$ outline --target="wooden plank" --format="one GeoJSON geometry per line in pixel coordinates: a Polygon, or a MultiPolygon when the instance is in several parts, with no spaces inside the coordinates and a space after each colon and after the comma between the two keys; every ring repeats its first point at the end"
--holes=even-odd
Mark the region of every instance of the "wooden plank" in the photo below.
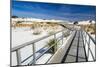
{"type": "Polygon", "coordinates": [[[76,35],[77,31],[76,31],[74,36],[66,52],[61,62],[62,63],[64,63],[66,59],[71,47],[73,42],[76,35]]]}

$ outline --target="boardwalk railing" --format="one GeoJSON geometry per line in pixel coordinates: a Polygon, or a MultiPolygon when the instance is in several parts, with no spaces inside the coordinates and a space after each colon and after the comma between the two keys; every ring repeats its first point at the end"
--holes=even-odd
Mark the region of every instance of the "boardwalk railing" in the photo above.
{"type": "Polygon", "coordinates": [[[12,59],[10,59],[15,61],[17,62],[15,63],[14,64],[12,60],[11,64],[12,66],[21,65],[32,65],[37,64],[37,61],[46,54],[50,54],[51,56],[48,58],[47,59],[46,64],[48,62],[53,55],[57,50],[57,47],[59,47],[63,44],[64,40],[64,39],[68,38],[64,36],[64,33],[67,32],[66,34],[69,33],[71,34],[72,32],[72,30],[66,29],[63,30],[59,31],[55,33],[42,37],[33,41],[28,42],[18,46],[11,49],[11,53],[12,59]],[[45,44],[45,45],[41,47],[42,42],[40,43],[38,43],[38,42],[49,39],[53,39],[53,38],[58,41],[54,41],[56,42],[50,46],[47,44],[45,44]],[[52,47],[55,47],[54,53],[50,53],[50,51],[52,47]],[[26,47],[30,47],[29,51],[26,51],[29,49],[26,47]],[[24,57],[23,59],[24,54],[26,56],[27,54],[27,57],[24,57]],[[57,45],[59,41],[60,45],[57,45]],[[32,52],[30,54],[27,52],[32,52]],[[12,54],[15,53],[15,55],[12,54]],[[14,58],[12,57],[15,56],[14,58]]]}
{"type": "Polygon", "coordinates": [[[94,37],[90,37],[92,36],[88,33],[84,31],[81,33],[83,34],[83,38],[86,52],[88,62],[89,61],[95,61],[96,59],[96,41],[92,38],[94,37]]]}
{"type": "MultiPolygon", "coordinates": [[[[70,44],[70,43],[74,37],[75,33],[74,29],[73,31],[68,29],[63,29],[65,30],[62,30],[52,34],[39,38],[33,41],[28,42],[18,46],[11,49],[12,60],[15,59],[14,62],[16,59],[16,64],[14,63],[13,65],[13,60],[11,65],[13,66],[20,65],[30,65],[39,64],[54,63],[61,63],[60,61],[62,60],[61,57],[63,58],[64,53],[66,53],[66,51],[65,51],[68,47],[70,44]],[[53,39],[55,40],[53,44],[52,45],[48,45],[47,42],[50,40],[53,39]],[[68,34],[68,32],[70,36],[71,35],[69,38],[64,35],[64,34],[68,34]],[[27,47],[29,47],[29,51],[28,49],[27,47]],[[50,51],[52,50],[55,52],[50,51]],[[15,55],[12,54],[15,53],[15,55]],[[15,56],[14,58],[12,57],[15,56]],[[48,56],[49,54],[49,58],[48,56]],[[67,43],[64,43],[65,42],[67,43]],[[63,45],[64,44],[66,45],[63,45]],[[41,63],[42,62],[44,63],[41,63]]],[[[87,59],[86,57],[87,61],[95,61],[96,59],[96,43],[94,39],[86,32],[82,30],[81,31],[83,40],[86,53],[87,59]]]]}
{"type": "MultiPolygon", "coordinates": [[[[74,35],[75,36],[75,31],[72,33],[71,37],[68,40],[66,40],[66,43],[64,43],[64,45],[54,54],[54,56],[50,59],[50,61],[48,62],[48,64],[52,64],[52,63],[65,63],[67,60],[68,62],[77,62],[77,61],[75,61],[77,57],[79,62],[81,61],[83,61],[84,58],[84,61],[88,62],[87,61],[95,61],[96,60],[96,43],[95,40],[88,33],[82,30],[80,31],[80,37],[82,37],[82,40],[80,39],[80,41],[77,40],[77,38],[76,38],[75,42],[79,43],[79,42],[82,42],[79,44],[80,45],[80,48],[78,47],[78,49],[83,49],[84,51],[82,52],[82,50],[77,50],[77,48],[76,49],[72,48],[72,51],[71,51],[71,48],[68,48],[73,46],[71,45],[74,42],[74,39],[75,39],[74,35]],[[78,52],[82,52],[83,52],[78,54],[79,57],[76,56],[76,54],[77,52],[74,51],[77,50],[78,52]],[[70,54],[70,57],[68,58],[68,55],[70,54]],[[68,51],[71,51],[70,53],[68,51]],[[79,59],[79,58],[82,58],[82,59],[79,59]],[[71,54],[71,52],[73,53],[71,54]],[[84,45],[82,46],[82,45],[84,45]],[[81,54],[79,55],[79,54],[81,54]],[[83,55],[83,54],[85,54],[83,55]],[[71,58],[73,58],[71,59],[71,58]],[[75,55],[74,54],[75,54],[75,55]],[[64,57],[65,57],[65,58],[64,57]],[[70,60],[69,59],[70,59],[70,60]],[[75,60],[74,60],[75,59],[75,60]],[[69,60],[69,61],[68,60],[69,60]]],[[[75,47],[75,44],[74,44],[74,47],[75,47]]]]}
{"type": "Polygon", "coordinates": [[[67,50],[69,49],[67,48],[71,45],[70,44],[72,41],[76,33],[76,31],[73,31],[73,32],[67,39],[64,43],[63,46],[61,46],[53,56],[48,62],[48,64],[61,63],[63,62],[61,62],[65,55],[67,50]]]}

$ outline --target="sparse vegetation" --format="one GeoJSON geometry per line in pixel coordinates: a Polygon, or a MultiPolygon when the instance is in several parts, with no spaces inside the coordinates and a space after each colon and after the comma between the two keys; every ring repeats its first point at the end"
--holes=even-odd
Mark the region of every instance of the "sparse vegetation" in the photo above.
{"type": "Polygon", "coordinates": [[[31,29],[35,29],[37,27],[34,25],[32,25],[31,29]]]}
{"type": "Polygon", "coordinates": [[[17,24],[22,23],[21,21],[17,21],[17,24]]]}
{"type": "Polygon", "coordinates": [[[87,32],[90,32],[92,34],[96,34],[96,25],[95,24],[91,24],[89,25],[82,25],[83,29],[87,32]]]}
{"type": "Polygon", "coordinates": [[[38,35],[42,33],[40,32],[42,31],[36,30],[32,33],[35,35],[38,35]]]}
{"type": "Polygon", "coordinates": [[[52,31],[48,32],[49,35],[51,35],[55,33],[55,31],[52,31]]]}
{"type": "Polygon", "coordinates": [[[53,44],[54,46],[49,50],[50,53],[54,53],[55,51],[56,49],[57,51],[57,45],[60,43],[57,43],[57,39],[50,39],[48,43],[47,41],[47,46],[48,44],[50,48],[53,44]],[[55,44],[56,45],[54,45],[54,44],[55,44]]]}
{"type": "Polygon", "coordinates": [[[65,37],[68,37],[70,34],[70,32],[67,32],[67,31],[63,33],[64,38],[65,37]]]}

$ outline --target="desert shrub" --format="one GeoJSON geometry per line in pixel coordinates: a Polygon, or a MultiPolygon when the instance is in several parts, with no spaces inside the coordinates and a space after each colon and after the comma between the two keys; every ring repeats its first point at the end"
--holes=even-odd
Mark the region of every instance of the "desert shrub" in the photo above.
{"type": "Polygon", "coordinates": [[[40,32],[42,31],[36,30],[32,33],[35,35],[38,35],[42,33],[40,32]]]}
{"type": "Polygon", "coordinates": [[[51,35],[55,33],[54,31],[47,32],[49,33],[47,34],[51,35]]]}
{"type": "Polygon", "coordinates": [[[96,32],[95,33],[96,29],[94,24],[90,24],[92,25],[87,26],[87,32],[90,32],[91,34],[95,34],[96,32]]]}
{"type": "Polygon", "coordinates": [[[49,51],[50,53],[54,53],[57,48],[58,42],[57,44],[57,39],[50,39],[47,43],[48,46],[49,44],[49,48],[50,47],[55,44],[56,45],[52,47],[49,51]]]}
{"type": "Polygon", "coordinates": [[[96,34],[96,24],[92,24],[88,25],[85,25],[81,26],[86,32],[90,32],[92,34],[96,34]]]}
{"type": "Polygon", "coordinates": [[[63,33],[64,38],[65,37],[68,37],[70,34],[70,32],[67,32],[67,31],[63,33]]]}
{"type": "Polygon", "coordinates": [[[91,34],[95,34],[97,32],[94,31],[92,32],[91,33],[91,34]]]}
{"type": "Polygon", "coordinates": [[[22,23],[21,21],[17,21],[17,24],[22,23]]]}
{"type": "Polygon", "coordinates": [[[33,25],[31,28],[31,29],[35,29],[36,27],[33,25]]]}

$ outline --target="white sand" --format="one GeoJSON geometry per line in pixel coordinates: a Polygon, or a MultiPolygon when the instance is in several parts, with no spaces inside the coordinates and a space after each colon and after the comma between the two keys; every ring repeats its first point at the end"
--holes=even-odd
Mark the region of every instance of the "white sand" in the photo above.
{"type": "MultiPolygon", "coordinates": [[[[25,43],[31,41],[42,37],[48,35],[48,33],[44,31],[45,32],[43,32],[39,35],[34,35],[32,34],[33,32],[34,31],[29,28],[19,28],[13,29],[12,27],[12,48],[25,43]]],[[[20,50],[21,52],[21,57],[22,55],[21,60],[23,60],[32,54],[32,46],[30,45],[26,47],[25,47],[20,50]]],[[[47,38],[36,43],[35,44],[35,50],[37,51],[43,47],[47,44],[48,40],[54,38],[54,36],[51,36],[47,38]]],[[[49,52],[48,54],[44,54],[39,60],[37,60],[36,64],[43,64],[52,56],[49,52]]],[[[13,65],[16,65],[17,64],[16,59],[16,54],[12,53],[13,55],[12,54],[12,59],[13,65]]],[[[28,63],[32,60],[33,57],[31,57],[31,58],[24,62],[22,65],[24,65],[28,63]]],[[[61,36],[62,33],[58,33],[57,36],[57,37],[61,36]]],[[[42,53],[40,53],[35,54],[38,55],[42,53]]],[[[58,47],[59,48],[61,45],[58,46],[58,47]]],[[[61,44],[61,41],[60,42],[61,44]]]]}

